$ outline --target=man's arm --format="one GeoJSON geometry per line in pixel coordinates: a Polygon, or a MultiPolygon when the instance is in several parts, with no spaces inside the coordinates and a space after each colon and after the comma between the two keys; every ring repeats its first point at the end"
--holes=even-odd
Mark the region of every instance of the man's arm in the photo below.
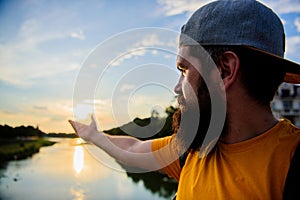
{"type": "Polygon", "coordinates": [[[150,170],[158,170],[161,168],[155,159],[152,152],[152,140],[142,141],[136,138],[128,136],[112,136],[99,131],[98,131],[96,123],[92,116],[92,121],[90,125],[86,125],[81,123],[69,120],[70,123],[74,129],[77,135],[83,139],[94,144],[100,148],[120,162],[128,166],[133,167],[150,170]]]}

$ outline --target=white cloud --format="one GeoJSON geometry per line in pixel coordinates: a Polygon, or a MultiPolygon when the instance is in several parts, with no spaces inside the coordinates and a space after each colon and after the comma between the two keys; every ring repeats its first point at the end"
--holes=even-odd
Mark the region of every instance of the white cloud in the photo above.
{"type": "Polygon", "coordinates": [[[83,28],[75,25],[69,25],[70,21],[77,17],[72,10],[68,12],[64,9],[51,7],[52,8],[47,8],[47,12],[40,13],[42,10],[36,10],[30,14],[30,18],[26,18],[21,23],[16,31],[16,35],[12,35],[10,40],[8,40],[4,43],[0,44],[0,80],[1,80],[19,87],[30,87],[35,84],[37,84],[37,78],[43,78],[74,70],[79,69],[81,63],[89,50],[77,49],[73,46],[72,50],[68,50],[68,43],[65,44],[65,39],[72,38],[82,40],[86,39],[83,28]]]}
{"type": "Polygon", "coordinates": [[[135,46],[159,46],[167,44],[163,41],[160,41],[158,35],[156,34],[149,34],[151,35],[146,35],[143,39],[135,44],[135,46]]]}
{"type": "Polygon", "coordinates": [[[129,90],[131,90],[137,87],[135,86],[137,85],[129,84],[124,84],[120,87],[120,91],[123,92],[125,92],[129,90]]]}
{"type": "Polygon", "coordinates": [[[68,31],[67,28],[58,29],[52,28],[50,27],[55,25],[49,23],[50,19],[42,19],[32,18],[24,21],[21,25],[18,34],[17,43],[20,50],[32,50],[37,49],[40,45],[49,41],[52,41],[62,39],[69,37],[68,31]],[[45,26],[46,23],[49,26],[45,26]]]}
{"type": "Polygon", "coordinates": [[[146,48],[143,47],[145,47],[160,46],[165,44],[164,42],[159,40],[158,36],[155,34],[149,34],[151,35],[146,35],[143,39],[133,44],[134,45],[130,44],[128,48],[129,50],[126,52],[122,54],[116,59],[115,59],[111,65],[114,66],[122,65],[121,64],[122,62],[126,60],[130,59],[136,56],[141,56],[145,55],[146,51],[146,48]]]}
{"type": "Polygon", "coordinates": [[[186,12],[191,13],[195,11],[195,10],[209,2],[211,2],[211,0],[200,0],[202,1],[196,0],[188,0],[184,1],[180,0],[157,0],[158,3],[163,6],[164,15],[169,16],[185,13],[186,12]]]}
{"type": "Polygon", "coordinates": [[[167,50],[172,49],[177,49],[177,38],[173,35],[169,34],[169,38],[164,38],[166,37],[166,33],[170,32],[170,30],[165,30],[159,29],[158,28],[157,33],[153,33],[146,35],[140,40],[136,42],[133,44],[129,44],[128,47],[128,51],[122,54],[114,60],[111,64],[112,66],[116,66],[120,65],[126,60],[128,60],[138,56],[144,56],[147,52],[148,51],[153,55],[157,55],[159,50],[155,49],[149,50],[147,49],[150,48],[163,48],[167,50]]]}
{"type": "Polygon", "coordinates": [[[20,41],[20,44],[4,45],[0,45],[0,80],[4,81],[10,84],[20,87],[30,87],[35,83],[34,79],[47,77],[77,69],[80,67],[80,63],[77,63],[72,52],[67,53],[64,55],[51,55],[46,52],[41,51],[36,48],[26,44],[25,45],[26,41],[20,41]]]}
{"type": "Polygon", "coordinates": [[[94,106],[87,104],[77,104],[73,109],[74,115],[76,120],[85,120],[90,119],[90,117],[88,117],[94,113],[94,106]]]}
{"type": "Polygon", "coordinates": [[[296,27],[298,32],[300,32],[300,17],[297,17],[294,22],[294,24],[296,27]]]}
{"type": "Polygon", "coordinates": [[[30,36],[36,32],[39,28],[40,25],[37,19],[29,19],[25,21],[23,21],[25,22],[21,25],[19,34],[24,37],[26,37],[30,36]]]}
{"type": "Polygon", "coordinates": [[[290,59],[295,60],[297,62],[299,62],[300,60],[300,54],[299,56],[300,48],[300,36],[295,36],[287,38],[286,51],[286,57],[290,59]]]}
{"type": "Polygon", "coordinates": [[[146,51],[145,48],[136,48],[122,54],[114,60],[113,61],[111,64],[113,66],[118,66],[122,64],[125,60],[128,60],[134,57],[138,56],[142,56],[144,55],[146,51]]]}
{"type": "MultiPolygon", "coordinates": [[[[17,36],[12,40],[2,44],[0,44],[0,80],[1,80],[19,87],[29,87],[36,83],[33,79],[46,77],[80,68],[80,62],[76,62],[76,60],[81,60],[87,55],[86,51],[75,49],[61,54],[54,52],[48,52],[52,50],[44,47],[50,42],[61,40],[71,36],[66,31],[46,30],[43,28],[42,22],[38,19],[28,19],[21,25],[17,36]]],[[[79,31],[78,37],[84,38],[83,33],[79,31]]]]}
{"type": "MultiPolygon", "coordinates": [[[[100,111],[100,113],[104,113],[103,112],[107,113],[111,112],[112,104],[112,100],[109,98],[98,98],[96,99],[86,99],[81,103],[74,103],[73,101],[73,108],[74,112],[77,111],[78,111],[79,114],[81,111],[87,113],[93,113],[93,111],[100,111]]],[[[85,114],[85,116],[89,116],[87,115],[85,114]]]]}
{"type": "MultiPolygon", "coordinates": [[[[190,14],[196,10],[200,7],[210,2],[213,2],[213,0],[188,0],[184,1],[180,0],[157,0],[158,4],[159,4],[164,7],[162,8],[166,16],[170,16],[185,13],[185,12],[190,14]]],[[[299,1],[291,0],[262,0],[260,1],[267,5],[279,14],[289,13],[294,12],[300,12],[300,3],[299,1]]]]}
{"type": "Polygon", "coordinates": [[[87,99],[83,101],[85,104],[98,105],[99,106],[103,105],[107,105],[108,104],[108,100],[110,99],[104,99],[106,100],[100,99],[87,99]]]}
{"type": "Polygon", "coordinates": [[[300,1],[290,0],[261,0],[264,4],[273,9],[276,13],[281,14],[283,14],[295,12],[300,12],[300,1]]]}
{"type": "Polygon", "coordinates": [[[72,32],[70,35],[71,37],[77,39],[81,40],[85,40],[86,38],[82,30],[81,30],[77,32],[72,32]]]}

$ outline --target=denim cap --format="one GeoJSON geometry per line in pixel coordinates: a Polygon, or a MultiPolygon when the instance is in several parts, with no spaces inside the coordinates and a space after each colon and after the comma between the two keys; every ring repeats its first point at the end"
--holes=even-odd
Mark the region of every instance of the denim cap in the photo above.
{"type": "Polygon", "coordinates": [[[200,8],[193,14],[185,25],[181,28],[180,45],[190,45],[192,40],[196,41],[201,45],[243,46],[263,54],[272,59],[278,60],[278,65],[286,70],[285,82],[300,83],[300,66],[293,62],[284,59],[285,45],[285,35],[282,23],[279,17],[269,8],[257,1],[253,0],[220,0],[208,4],[200,8]]]}

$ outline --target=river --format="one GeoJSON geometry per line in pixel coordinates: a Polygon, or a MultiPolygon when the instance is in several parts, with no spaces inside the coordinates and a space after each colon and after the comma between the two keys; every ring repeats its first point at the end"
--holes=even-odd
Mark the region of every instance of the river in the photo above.
{"type": "MultiPolygon", "coordinates": [[[[153,200],[170,199],[171,194],[175,193],[174,188],[170,191],[165,191],[166,189],[161,185],[157,192],[146,187],[147,184],[141,180],[137,180],[133,181],[125,172],[114,167],[107,166],[95,158],[85,147],[87,145],[76,145],[79,139],[63,139],[51,138],[51,140],[58,142],[52,146],[40,148],[40,152],[30,158],[22,160],[8,162],[6,166],[0,169],[0,199],[3,200],[54,200],[97,200],[101,199],[106,200],[116,200],[120,199],[129,200],[141,199],[146,200],[153,200]]],[[[115,166],[119,166],[115,161],[107,156],[110,161],[115,166]]]]}

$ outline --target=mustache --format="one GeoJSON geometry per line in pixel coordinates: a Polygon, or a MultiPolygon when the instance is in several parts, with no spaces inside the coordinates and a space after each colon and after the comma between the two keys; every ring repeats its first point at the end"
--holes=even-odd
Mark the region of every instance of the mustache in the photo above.
{"type": "Polygon", "coordinates": [[[186,105],[186,102],[183,96],[181,95],[180,94],[177,98],[177,100],[178,104],[183,106],[186,105]]]}

